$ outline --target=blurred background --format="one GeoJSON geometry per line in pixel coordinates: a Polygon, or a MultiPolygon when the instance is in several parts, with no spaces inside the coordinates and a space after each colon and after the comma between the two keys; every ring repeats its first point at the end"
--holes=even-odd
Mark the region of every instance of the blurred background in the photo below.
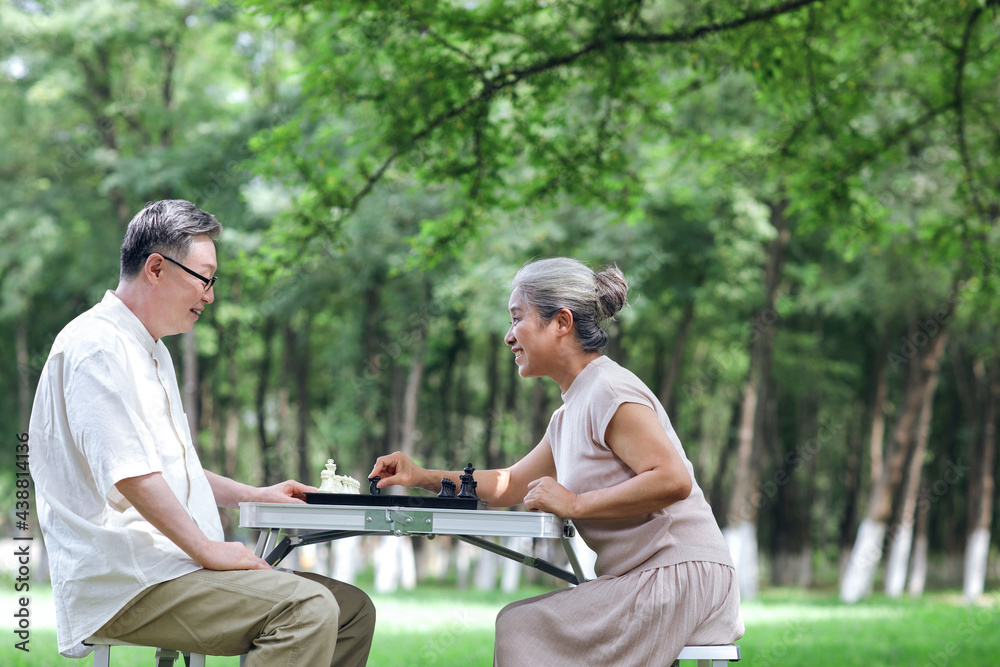
{"type": "MultiPolygon", "coordinates": [[[[429,467],[509,465],[537,443],[561,397],[552,381],[520,378],[503,341],[510,281],[521,263],[566,254],[598,267],[617,262],[631,282],[631,304],[611,326],[610,356],[635,372],[661,397],[737,560],[743,599],[767,619],[767,600],[816,594],[824,610],[905,597],[931,599],[949,627],[982,628],[960,609],[1000,610],[995,476],[1000,373],[998,217],[1000,213],[1000,35],[999,2],[765,0],[654,2],[395,2],[2,0],[0,9],[0,424],[9,455],[0,460],[4,536],[15,534],[15,436],[27,429],[35,383],[57,331],[117,285],[118,249],[128,220],[149,200],[181,197],[216,215],[225,226],[214,302],[191,334],[168,340],[203,465],[259,486],[294,477],[316,485],[326,459],[335,458],[341,473],[365,479],[377,455],[400,449],[429,467]]],[[[396,540],[380,592],[434,582],[499,589],[503,570],[446,542],[396,540]]],[[[351,572],[375,585],[380,544],[359,543],[351,572]]],[[[910,658],[879,656],[862,664],[934,664],[934,644],[910,658]]],[[[346,567],[331,549],[307,555],[316,568],[346,567]]],[[[775,633],[792,653],[809,632],[775,633]]],[[[224,517],[233,538],[247,539],[231,512],[224,517]]],[[[44,580],[41,554],[32,575],[44,580]]]]}

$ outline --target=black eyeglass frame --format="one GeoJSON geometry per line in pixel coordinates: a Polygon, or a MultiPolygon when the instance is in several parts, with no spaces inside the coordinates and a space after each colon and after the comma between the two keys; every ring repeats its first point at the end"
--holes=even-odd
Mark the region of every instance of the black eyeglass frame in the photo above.
{"type": "Polygon", "coordinates": [[[194,271],[177,261],[160,253],[155,253],[167,260],[178,266],[186,272],[202,281],[205,285],[204,291],[207,292],[211,289],[218,278],[217,276],[207,278],[194,271]]]}

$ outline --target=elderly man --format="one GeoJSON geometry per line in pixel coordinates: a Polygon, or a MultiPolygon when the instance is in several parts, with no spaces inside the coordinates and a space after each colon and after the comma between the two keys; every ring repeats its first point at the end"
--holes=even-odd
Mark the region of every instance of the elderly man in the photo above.
{"type": "Polygon", "coordinates": [[[368,659],[375,619],[372,601],[358,588],[322,577],[274,570],[239,542],[226,542],[216,506],[235,507],[241,501],[303,502],[304,492],[315,489],[294,481],[257,489],[202,469],[184,413],[172,362],[162,338],[189,331],[213,299],[217,262],[214,244],[222,229],[216,218],[182,199],[150,203],[131,220],[122,245],[120,283],[95,306],[72,321],[56,338],[40,378],[31,416],[32,468],[40,524],[49,554],[57,616],[58,648],[65,657],[81,657],[89,651],[81,642],[93,634],[134,643],[215,655],[248,654],[247,666],[364,665],[368,659]]]}

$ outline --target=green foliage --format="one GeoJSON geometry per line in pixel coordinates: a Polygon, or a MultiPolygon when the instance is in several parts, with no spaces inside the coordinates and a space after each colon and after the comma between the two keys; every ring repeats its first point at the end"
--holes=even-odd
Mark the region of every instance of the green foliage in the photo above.
{"type": "MultiPolygon", "coordinates": [[[[330,455],[356,477],[368,473],[374,457],[402,445],[407,428],[417,457],[433,466],[511,462],[536,443],[560,397],[554,384],[520,379],[503,344],[509,283],[520,264],[536,257],[571,254],[596,267],[618,262],[632,283],[631,305],[613,325],[611,353],[660,393],[676,353],[671,417],[713,505],[723,508],[733,476],[734,419],[749,368],[751,341],[776,327],[768,449],[755,462],[764,481],[787,470],[782,458],[815,436],[815,421],[843,424],[816,453],[812,475],[801,468],[762,511],[763,549],[781,550],[787,507],[815,497],[824,510],[804,530],[814,547],[832,549],[868,483],[847,485],[848,467],[864,478],[873,383],[884,342],[898,355],[912,320],[927,322],[948,306],[953,355],[942,380],[927,470],[968,452],[978,437],[968,396],[982,389],[977,369],[996,360],[998,166],[996,1],[875,3],[827,0],[642,3],[374,2],[112,3],[0,3],[0,379],[0,432],[19,432],[39,372],[56,332],[116,285],[118,244],[129,217],[147,200],[181,196],[216,214],[224,224],[216,299],[196,329],[199,388],[186,408],[199,416],[198,440],[206,467],[255,483],[274,473],[312,481],[330,455]],[[770,211],[786,203],[790,234],[776,306],[765,312],[764,263],[776,233],[770,211]],[[415,368],[421,372],[413,424],[405,421],[405,387],[415,368]]],[[[946,509],[963,515],[969,489],[962,484],[934,507],[933,550],[964,542],[965,519],[943,521],[946,509]]],[[[887,410],[892,418],[905,388],[905,373],[893,374],[887,410]]],[[[181,342],[169,341],[180,367],[181,342]]]]}

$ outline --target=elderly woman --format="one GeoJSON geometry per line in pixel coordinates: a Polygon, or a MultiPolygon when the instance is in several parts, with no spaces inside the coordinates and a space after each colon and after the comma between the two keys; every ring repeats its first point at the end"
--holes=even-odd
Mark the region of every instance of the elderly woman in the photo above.
{"type": "MultiPolygon", "coordinates": [[[[477,494],[493,506],[523,505],[572,519],[584,541],[597,553],[596,580],[507,605],[496,621],[495,658],[498,665],[670,665],[685,644],[727,644],[743,636],[738,587],[729,551],[679,440],[660,402],[638,377],[601,353],[608,337],[600,325],[626,306],[628,285],[617,266],[596,273],[575,259],[555,258],[528,263],[516,274],[509,302],[511,324],[505,338],[522,377],[547,377],[559,384],[564,404],[553,414],[544,437],[525,457],[506,469],[476,471],[477,494]]],[[[461,471],[426,470],[399,452],[378,458],[370,476],[381,476],[378,486],[400,485],[437,491],[444,476],[458,482],[461,471]]]]}

